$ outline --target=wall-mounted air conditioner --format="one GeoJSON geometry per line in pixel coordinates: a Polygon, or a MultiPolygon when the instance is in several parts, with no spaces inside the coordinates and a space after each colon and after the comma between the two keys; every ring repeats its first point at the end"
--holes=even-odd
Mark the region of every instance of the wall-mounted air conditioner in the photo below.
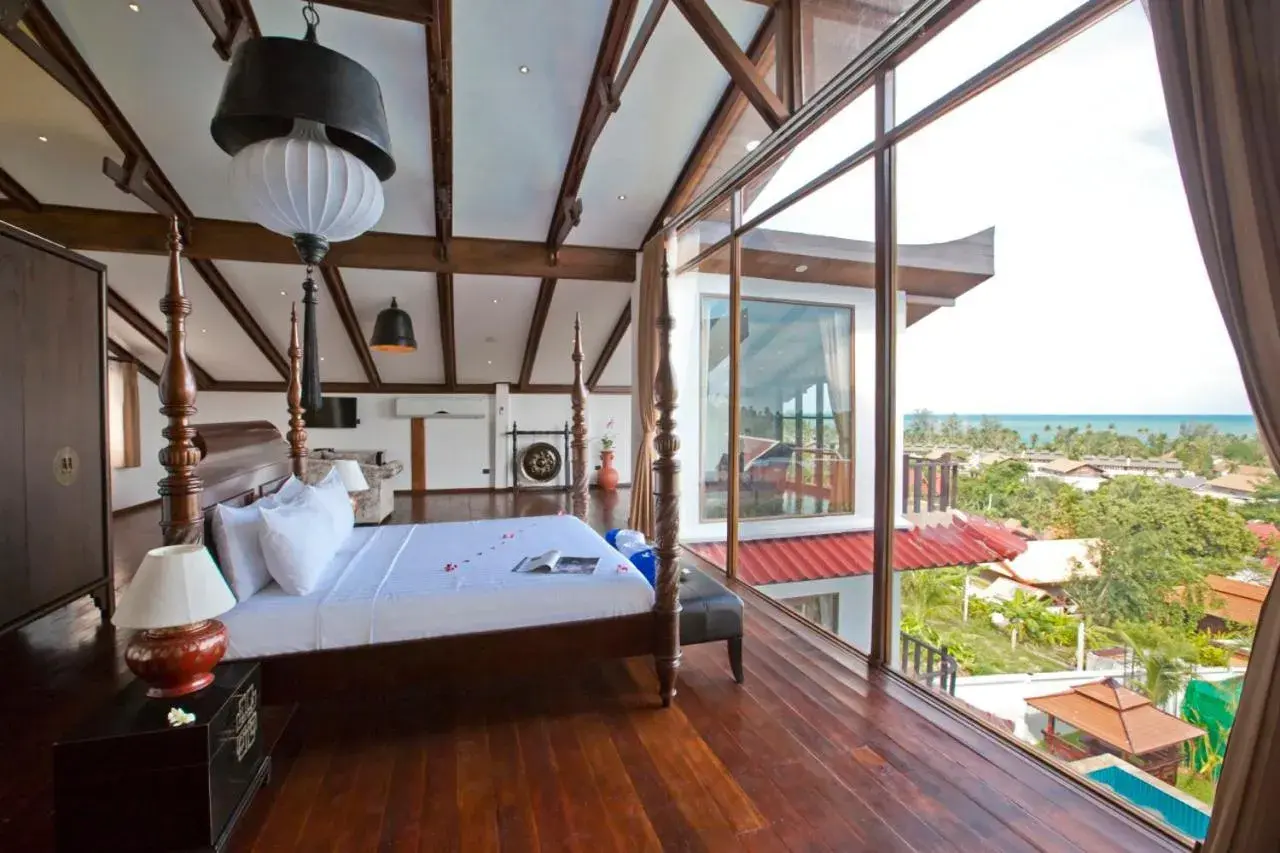
{"type": "Polygon", "coordinates": [[[395,402],[395,416],[401,418],[447,419],[484,419],[489,416],[490,399],[486,396],[422,396],[397,398],[395,402]]]}

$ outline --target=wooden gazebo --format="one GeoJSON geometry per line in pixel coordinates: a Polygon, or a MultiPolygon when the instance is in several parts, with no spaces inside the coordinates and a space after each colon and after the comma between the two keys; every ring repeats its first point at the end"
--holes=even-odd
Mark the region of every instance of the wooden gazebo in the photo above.
{"type": "Polygon", "coordinates": [[[1204,736],[1204,731],[1154,706],[1148,698],[1122,686],[1115,679],[1109,678],[1077,686],[1065,692],[1026,699],[1028,705],[1049,715],[1044,735],[1047,748],[1056,757],[1072,761],[1104,753],[1115,754],[1165,782],[1175,784],[1183,743],[1204,736]],[[1068,740],[1055,730],[1058,719],[1081,733],[1079,745],[1068,740]]]}

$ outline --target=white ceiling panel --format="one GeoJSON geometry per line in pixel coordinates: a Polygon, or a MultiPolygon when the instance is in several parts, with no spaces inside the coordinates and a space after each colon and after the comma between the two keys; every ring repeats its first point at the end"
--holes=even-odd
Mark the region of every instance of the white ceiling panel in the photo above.
{"type": "Polygon", "coordinates": [[[88,109],[6,40],[0,39],[0,80],[5,95],[0,100],[0,166],[6,170],[42,204],[74,205],[133,211],[147,211],[147,207],[119,190],[101,171],[104,156],[121,162],[122,154],[88,109]]]}
{"type": "Polygon", "coordinates": [[[571,280],[562,280],[557,283],[555,294],[549,310],[532,376],[532,382],[539,384],[563,384],[571,382],[573,377],[572,359],[574,313],[581,313],[584,357],[583,370],[584,378],[589,375],[623,309],[629,300],[632,287],[629,283],[571,280]]]}
{"type": "MultiPolygon", "coordinates": [[[[287,354],[290,326],[290,305],[297,302],[301,337],[303,309],[302,303],[304,270],[301,265],[292,265],[223,261],[217,265],[236,293],[282,355],[287,354]]],[[[320,373],[322,382],[363,382],[367,380],[360,362],[351,345],[340,318],[318,271],[315,276],[317,287],[317,323],[318,345],[321,356],[320,373]]]]}
{"type": "MultiPolygon", "coordinates": [[[[228,67],[211,48],[212,35],[192,2],[143,2],[135,14],[124,2],[49,0],[51,10],[185,201],[201,217],[246,219],[228,188],[229,157],[214,144],[208,129],[228,67]]],[[[321,42],[363,63],[381,82],[394,150],[400,170],[387,187],[387,205],[379,230],[422,234],[432,231],[433,196],[431,191],[424,32],[420,25],[322,6],[319,36],[321,42]]],[[[264,34],[300,37],[305,29],[297,0],[256,0],[254,8],[264,34]]]]}
{"type": "Polygon", "coordinates": [[[611,385],[631,387],[633,383],[632,367],[634,338],[631,328],[625,333],[602,375],[599,384],[607,386],[611,385]]]}
{"type": "Polygon", "coordinates": [[[162,368],[166,355],[113,311],[107,311],[107,330],[109,338],[122,346],[136,359],[158,373],[162,368]]]}
{"type": "Polygon", "coordinates": [[[610,5],[594,0],[468,0],[453,6],[454,84],[454,230],[458,235],[531,240],[545,240],[610,5]],[[520,74],[520,66],[528,66],[528,74],[520,74]]]}
{"type": "MultiPolygon", "coordinates": [[[[187,350],[192,359],[217,381],[271,381],[281,378],[185,258],[182,264],[184,289],[192,303],[192,311],[187,320],[187,350]]],[[[165,291],[167,275],[167,258],[163,256],[89,252],[83,253],[107,265],[109,286],[162,331],[167,323],[159,308],[159,301],[165,291]]]]}
{"type": "Polygon", "coordinates": [[[454,308],[458,383],[516,382],[519,375],[530,322],[536,302],[540,282],[537,278],[466,275],[454,275],[454,308]]]}
{"type": "MultiPolygon", "coordinates": [[[[623,93],[619,110],[607,123],[589,159],[580,194],[583,202],[582,222],[571,234],[569,243],[634,248],[640,244],[728,83],[729,77],[676,7],[668,6],[623,93]]],[[[731,0],[711,0],[713,10],[745,50],[768,9],[760,4],[731,0]]]]}
{"type": "Polygon", "coordinates": [[[418,349],[412,353],[396,353],[374,352],[373,356],[381,381],[389,383],[442,383],[445,379],[435,275],[419,272],[371,270],[343,268],[342,273],[351,303],[361,323],[363,337],[366,342],[371,339],[377,314],[389,306],[392,298],[410,316],[418,349]]]}

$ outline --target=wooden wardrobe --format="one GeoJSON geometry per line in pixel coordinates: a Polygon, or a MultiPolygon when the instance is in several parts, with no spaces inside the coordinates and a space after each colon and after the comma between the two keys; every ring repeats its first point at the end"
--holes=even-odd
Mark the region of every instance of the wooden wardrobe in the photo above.
{"type": "Polygon", "coordinates": [[[80,596],[91,595],[107,617],[113,609],[109,531],[109,459],[107,428],[105,326],[106,294],[105,267],[0,222],[0,634],[18,628],[80,596]]]}

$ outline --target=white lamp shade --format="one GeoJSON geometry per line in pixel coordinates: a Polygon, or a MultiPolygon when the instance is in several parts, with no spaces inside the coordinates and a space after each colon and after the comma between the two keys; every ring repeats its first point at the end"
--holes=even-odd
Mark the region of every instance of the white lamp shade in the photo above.
{"type": "Polygon", "coordinates": [[[343,459],[334,461],[334,467],[348,493],[363,491],[370,488],[368,483],[362,472],[360,465],[357,461],[349,459],[343,459]]]}
{"type": "Polygon", "coordinates": [[[314,234],[333,242],[349,240],[367,231],[377,223],[384,209],[383,186],[375,174],[360,158],[327,141],[322,128],[313,122],[295,121],[295,131],[289,136],[269,139],[248,145],[232,158],[231,171],[232,188],[247,216],[271,231],[285,235],[314,234]]]}
{"type": "Polygon", "coordinates": [[[141,629],[173,628],[217,617],[235,606],[236,600],[209,552],[203,545],[175,545],[152,549],[146,556],[118,605],[112,621],[118,627],[141,629]]]}

